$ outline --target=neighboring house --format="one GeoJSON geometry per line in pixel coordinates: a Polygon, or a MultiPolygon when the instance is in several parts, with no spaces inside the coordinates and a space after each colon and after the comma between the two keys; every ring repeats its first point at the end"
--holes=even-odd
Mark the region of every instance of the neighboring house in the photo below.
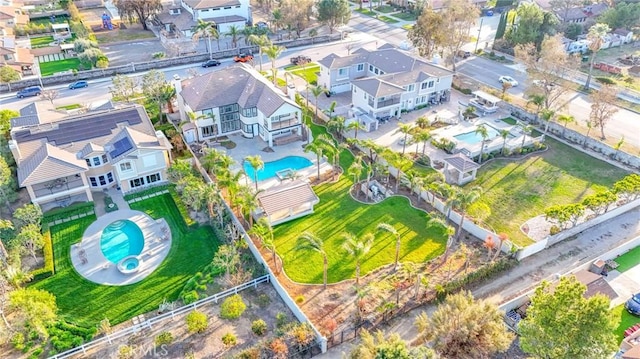
{"type": "Polygon", "coordinates": [[[579,7],[572,8],[564,10],[553,10],[554,13],[561,23],[583,23],[590,19],[594,19],[594,20],[607,10],[608,6],[604,3],[595,4],[579,7]]]}
{"type": "Polygon", "coordinates": [[[8,6],[0,6],[0,26],[4,28],[12,28],[16,26],[26,26],[29,22],[29,16],[21,8],[22,4],[18,3],[13,3],[8,6]]]}
{"type": "Polygon", "coordinates": [[[13,36],[5,36],[0,39],[0,65],[7,65],[19,72],[22,75],[32,75],[33,73],[34,57],[30,50],[25,48],[17,47],[13,36]]]}
{"type": "Polygon", "coordinates": [[[623,44],[627,44],[632,42],[633,40],[633,32],[629,30],[623,28],[619,28],[612,32],[612,34],[617,36],[623,44]]]}
{"type": "Polygon", "coordinates": [[[235,26],[241,29],[245,27],[247,23],[252,23],[251,8],[249,0],[179,0],[179,2],[175,2],[164,4],[162,12],[156,15],[156,18],[168,33],[174,34],[178,36],[191,37],[199,19],[214,22],[221,36],[228,31],[231,26],[235,26]]]}
{"type": "MultiPolygon", "coordinates": [[[[600,49],[606,49],[627,44],[633,41],[633,32],[623,29],[618,29],[603,36],[602,41],[603,39],[600,49]]],[[[581,35],[576,41],[565,38],[563,38],[563,43],[567,52],[572,53],[586,53],[589,49],[590,40],[586,39],[586,35],[581,35]]]]}
{"type": "Polygon", "coordinates": [[[582,39],[581,40],[565,42],[566,50],[567,52],[571,54],[578,53],[582,53],[582,54],[586,53],[589,49],[590,40],[582,39]]]}
{"type": "Polygon", "coordinates": [[[332,53],[319,61],[320,69],[318,84],[335,93],[351,91],[353,106],[360,109],[365,113],[374,118],[382,118],[392,116],[399,116],[402,111],[408,111],[420,106],[448,101],[452,82],[453,73],[449,70],[427,62],[392,47],[382,47],[377,50],[371,51],[360,49],[348,56],[342,57],[332,53]]]}
{"type": "Polygon", "coordinates": [[[192,116],[194,125],[182,126],[187,142],[215,140],[219,136],[239,133],[248,138],[260,137],[271,146],[282,144],[302,139],[302,112],[300,107],[286,96],[262,75],[250,66],[245,64],[239,64],[185,80],[174,80],[182,121],[188,121],[192,116]]]}
{"type": "Polygon", "coordinates": [[[156,131],[142,106],[130,106],[125,108],[96,111],[52,121],[39,111],[34,103],[20,110],[20,116],[11,120],[11,128],[9,146],[17,164],[18,185],[26,188],[33,203],[37,203],[45,210],[57,207],[63,207],[75,202],[93,201],[92,192],[115,187],[124,193],[153,184],[166,181],[169,162],[170,143],[161,131],[156,131]]]}

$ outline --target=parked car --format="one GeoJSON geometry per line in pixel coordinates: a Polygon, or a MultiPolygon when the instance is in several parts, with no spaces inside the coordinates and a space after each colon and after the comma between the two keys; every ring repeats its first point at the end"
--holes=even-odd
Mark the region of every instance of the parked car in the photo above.
{"type": "Polygon", "coordinates": [[[291,57],[290,60],[291,64],[298,65],[303,65],[311,62],[311,58],[307,56],[303,55],[298,55],[300,56],[291,57]]]}
{"type": "Polygon", "coordinates": [[[88,82],[86,81],[76,81],[68,86],[69,89],[75,89],[84,88],[88,87],[88,82]]]}
{"type": "Polygon", "coordinates": [[[498,80],[501,83],[508,83],[513,87],[514,87],[518,86],[518,82],[513,78],[509,76],[500,76],[498,80]]]}
{"type": "Polygon", "coordinates": [[[539,87],[546,87],[547,85],[550,87],[554,87],[555,85],[555,83],[547,83],[547,81],[543,80],[534,80],[533,79],[532,84],[539,87]]]}
{"type": "Polygon", "coordinates": [[[471,56],[471,52],[467,51],[460,50],[459,52],[458,50],[457,57],[459,57],[465,59],[470,57],[471,56]]]}
{"type": "Polygon", "coordinates": [[[255,26],[261,29],[266,29],[268,28],[268,24],[266,22],[262,21],[261,21],[257,23],[256,24],[255,26]]]}
{"type": "Polygon", "coordinates": [[[21,98],[33,96],[39,96],[42,92],[42,88],[39,86],[32,86],[21,90],[17,92],[16,96],[18,97],[16,98],[21,98]]]}
{"type": "Polygon", "coordinates": [[[248,62],[253,60],[253,56],[250,54],[241,54],[234,57],[234,62],[241,62],[243,63],[248,62]]]}
{"type": "Polygon", "coordinates": [[[205,68],[211,67],[213,66],[217,66],[221,64],[221,62],[217,60],[213,59],[211,59],[202,64],[202,67],[205,68]]]}
{"type": "Polygon", "coordinates": [[[640,316],[640,293],[636,293],[625,303],[625,307],[629,313],[634,314],[632,315],[640,316]]]}

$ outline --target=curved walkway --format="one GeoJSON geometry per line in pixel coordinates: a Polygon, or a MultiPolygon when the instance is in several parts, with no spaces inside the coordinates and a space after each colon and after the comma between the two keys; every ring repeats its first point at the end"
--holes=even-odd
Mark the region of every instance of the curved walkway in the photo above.
{"type": "Polygon", "coordinates": [[[106,214],[100,217],[87,228],[80,243],[72,245],[70,252],[72,264],[77,272],[86,279],[98,284],[119,286],[132,284],[141,281],[158,268],[167,256],[171,247],[172,238],[170,229],[165,219],[155,220],[143,212],[126,209],[106,214]],[[137,256],[139,260],[138,270],[134,273],[124,274],[119,271],[116,264],[108,260],[102,252],[100,244],[102,234],[105,227],[118,220],[129,220],[135,223],[142,230],[144,241],[142,252],[137,256]]]}

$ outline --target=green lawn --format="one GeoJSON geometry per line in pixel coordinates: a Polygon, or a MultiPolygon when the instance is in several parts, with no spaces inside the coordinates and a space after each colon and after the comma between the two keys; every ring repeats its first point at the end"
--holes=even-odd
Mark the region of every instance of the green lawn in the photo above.
{"type": "Polygon", "coordinates": [[[170,194],[160,196],[132,204],[131,209],[144,211],[154,218],[165,218],[171,227],[172,237],[172,247],[168,256],[158,269],[143,281],[127,286],[102,286],[86,280],[75,271],[71,263],[70,246],[80,241],[84,231],[94,221],[95,217],[85,218],[52,227],[51,230],[54,247],[55,275],[32,285],[37,288],[49,291],[56,296],[60,314],[69,321],[86,326],[94,325],[105,317],[109,319],[112,325],[122,322],[136,315],[157,309],[159,304],[165,299],[169,301],[175,300],[187,280],[210,262],[219,244],[211,228],[207,226],[196,228],[187,226],[170,194]]]}
{"type": "Polygon", "coordinates": [[[30,39],[31,45],[32,48],[45,47],[49,45],[50,43],[54,42],[54,37],[52,36],[43,36],[41,37],[33,37],[30,39]]]}
{"type": "Polygon", "coordinates": [[[384,6],[379,6],[374,9],[377,11],[383,13],[391,13],[395,11],[395,8],[391,6],[387,5],[382,5],[384,6]]]}
{"type": "Polygon", "coordinates": [[[78,70],[86,69],[91,67],[86,64],[82,64],[80,60],[76,58],[71,58],[67,59],[55,61],[45,62],[40,63],[41,76],[49,76],[54,74],[54,73],[66,71],[75,69],[78,70]]]}
{"type": "Polygon", "coordinates": [[[612,311],[617,319],[619,317],[620,323],[614,332],[617,337],[619,343],[624,339],[624,331],[630,327],[640,322],[640,318],[632,315],[624,308],[624,304],[622,304],[612,309],[612,311]]]}
{"type": "Polygon", "coordinates": [[[403,25],[402,28],[408,31],[412,29],[414,25],[412,24],[405,24],[407,25],[403,25]]]}
{"type": "Polygon", "coordinates": [[[376,13],[375,12],[370,10],[366,8],[360,9],[359,8],[354,10],[355,11],[368,16],[375,17],[376,15],[376,13]]]}
{"type": "Polygon", "coordinates": [[[640,263],[640,245],[615,259],[615,262],[618,263],[618,267],[615,269],[621,272],[624,272],[632,268],[640,263]]]}
{"type": "Polygon", "coordinates": [[[416,21],[417,19],[417,18],[413,13],[407,12],[403,12],[405,13],[400,12],[392,15],[393,17],[406,21],[416,21]]]}
{"type": "Polygon", "coordinates": [[[57,110],[70,110],[77,109],[83,107],[79,104],[69,104],[71,105],[67,105],[56,107],[57,110]]]}
{"type": "Polygon", "coordinates": [[[519,228],[526,220],[543,213],[544,209],[553,205],[574,203],[597,190],[609,188],[628,173],[603,161],[598,160],[548,137],[546,141],[550,149],[545,152],[528,157],[524,160],[495,160],[483,166],[478,172],[478,179],[467,186],[480,185],[484,190],[483,201],[491,207],[492,215],[485,221],[497,231],[507,233],[512,241],[520,245],[530,244],[531,240],[522,233],[519,228]]]}
{"type": "Polygon", "coordinates": [[[291,70],[287,70],[293,74],[301,77],[310,84],[317,84],[317,73],[320,69],[319,65],[311,63],[313,64],[307,64],[306,68],[302,68],[301,66],[297,66],[297,68],[291,70]]]}
{"type": "MultiPolygon", "coordinates": [[[[328,282],[332,283],[355,277],[355,262],[343,251],[341,234],[346,231],[361,236],[369,232],[374,232],[378,223],[386,222],[394,226],[402,236],[401,261],[423,262],[443,253],[445,241],[442,231],[433,228],[427,229],[426,224],[428,217],[427,213],[411,208],[406,198],[398,197],[391,197],[380,203],[371,205],[362,204],[352,199],[348,192],[353,183],[350,176],[342,176],[339,182],[315,186],[314,190],[320,199],[313,214],[278,226],[274,229],[277,251],[283,259],[285,271],[292,280],[304,283],[322,283],[322,257],[315,252],[295,250],[298,236],[305,231],[309,231],[324,239],[329,263],[328,282]]],[[[395,240],[390,234],[382,233],[377,235],[373,247],[361,264],[361,275],[366,274],[386,264],[393,263],[395,254],[395,240]]],[[[343,151],[340,157],[340,165],[346,169],[353,161],[353,155],[347,151],[343,151]]],[[[326,131],[323,127],[314,125],[312,129],[315,136],[326,131]]]]}
{"type": "Polygon", "coordinates": [[[390,23],[388,24],[394,23],[398,23],[399,21],[391,17],[383,15],[380,15],[376,18],[386,23],[390,23]]]}

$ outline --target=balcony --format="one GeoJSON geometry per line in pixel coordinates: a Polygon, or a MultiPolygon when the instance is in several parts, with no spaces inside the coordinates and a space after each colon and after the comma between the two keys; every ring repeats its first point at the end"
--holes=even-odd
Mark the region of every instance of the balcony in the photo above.
{"type": "Polygon", "coordinates": [[[84,187],[84,183],[81,177],[71,176],[61,178],[42,183],[36,184],[32,186],[32,189],[36,198],[49,196],[56,194],[61,194],[71,190],[84,187]]]}
{"type": "Polygon", "coordinates": [[[287,128],[298,125],[302,122],[294,115],[296,114],[292,114],[290,117],[282,118],[281,118],[277,121],[272,121],[271,124],[270,131],[278,130],[280,129],[287,128]]]}
{"type": "Polygon", "coordinates": [[[399,104],[401,99],[400,96],[396,96],[398,97],[395,97],[383,100],[378,99],[378,100],[374,102],[374,100],[370,98],[369,97],[368,103],[370,107],[379,109],[382,108],[394,105],[399,104]],[[377,103],[377,106],[373,105],[377,103]]]}

